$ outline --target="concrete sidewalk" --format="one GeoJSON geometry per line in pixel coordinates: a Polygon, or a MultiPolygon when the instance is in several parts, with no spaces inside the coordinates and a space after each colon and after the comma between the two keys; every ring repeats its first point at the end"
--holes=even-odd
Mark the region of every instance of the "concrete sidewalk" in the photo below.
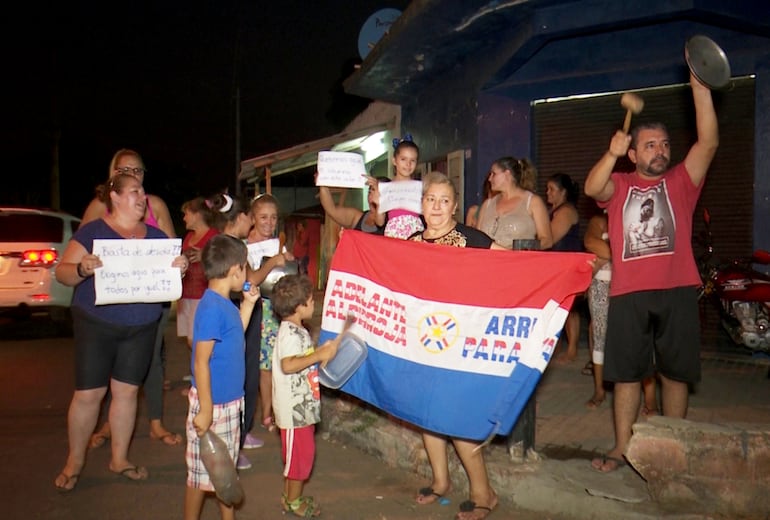
{"type": "MultiPolygon", "coordinates": [[[[513,460],[507,450],[505,439],[499,438],[485,449],[491,482],[503,502],[518,509],[540,513],[545,518],[601,519],[634,518],[717,518],[708,511],[665,511],[650,499],[645,482],[629,465],[609,474],[603,474],[591,469],[590,460],[609,450],[614,444],[612,420],[612,392],[598,409],[587,409],[585,403],[592,396],[593,380],[580,372],[589,358],[587,346],[583,341],[578,360],[566,365],[551,364],[536,389],[536,416],[535,453],[525,461],[513,460]]],[[[757,424],[770,431],[770,382],[767,376],[770,359],[765,357],[757,359],[735,350],[716,352],[713,348],[702,353],[703,381],[692,389],[688,419],[695,422],[757,424]]],[[[325,395],[323,430],[327,435],[375,455],[388,463],[423,476],[423,482],[430,483],[430,473],[419,436],[410,426],[365,406],[361,408],[343,394],[328,391],[325,395]]],[[[467,481],[457,458],[453,457],[454,492],[467,493],[467,481]]]]}

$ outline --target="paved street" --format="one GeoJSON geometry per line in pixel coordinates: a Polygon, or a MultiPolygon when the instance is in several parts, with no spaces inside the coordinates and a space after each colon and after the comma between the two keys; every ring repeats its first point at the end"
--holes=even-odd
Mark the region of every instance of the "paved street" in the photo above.
{"type": "MultiPolygon", "coordinates": [[[[60,496],[52,484],[66,457],[66,412],[73,386],[72,337],[51,337],[46,322],[33,323],[21,328],[0,321],[0,384],[0,487],[3,491],[2,519],[160,519],[181,517],[185,472],[182,446],[168,447],[150,439],[142,402],[130,459],[149,468],[151,479],[142,483],[130,482],[108,472],[108,447],[92,450],[76,491],[60,496]]],[[[586,483],[611,479],[589,470],[588,458],[612,446],[611,413],[608,399],[598,410],[587,410],[583,405],[590,395],[592,378],[579,374],[588,352],[582,344],[579,363],[550,366],[538,387],[536,449],[546,460],[519,468],[511,463],[501,446],[489,451],[490,475],[502,501],[491,519],[533,519],[604,518],[613,511],[626,511],[624,519],[641,508],[586,495],[586,483]],[[536,487],[525,488],[526,476],[536,477],[536,487]],[[536,489],[542,482],[552,482],[553,489],[536,489]]],[[[307,489],[324,506],[323,518],[348,520],[451,519],[465,496],[460,489],[452,492],[449,505],[415,506],[412,495],[427,482],[405,469],[395,469],[353,447],[343,446],[326,432],[319,435],[317,469],[307,489]]],[[[741,422],[770,424],[770,393],[766,359],[755,359],[729,351],[704,353],[704,379],[691,396],[690,420],[707,422],[741,422]]],[[[259,430],[267,446],[247,452],[255,466],[241,474],[246,496],[239,519],[281,519],[278,503],[281,485],[278,437],[259,430]]],[[[175,323],[172,319],[166,333],[168,348],[167,374],[173,388],[165,393],[166,423],[173,430],[182,433],[187,400],[180,395],[189,358],[185,346],[175,338],[175,323]]],[[[627,467],[621,477],[632,491],[644,493],[644,482],[627,467]]],[[[203,519],[219,518],[213,501],[207,502],[203,519]]]]}
{"type": "MultiPolygon", "coordinates": [[[[90,451],[86,466],[75,492],[64,495],[58,493],[52,483],[67,456],[66,413],[73,387],[73,349],[71,337],[55,338],[44,337],[30,340],[6,339],[0,342],[0,453],[3,463],[0,467],[0,487],[4,499],[0,508],[0,519],[45,519],[112,520],[181,518],[185,485],[184,446],[168,447],[148,437],[148,425],[142,404],[130,456],[132,462],[149,467],[150,480],[140,483],[130,482],[108,472],[109,450],[107,446],[90,451]]],[[[425,483],[414,474],[389,467],[382,462],[357,450],[319,438],[316,471],[306,490],[320,501],[324,518],[346,520],[448,519],[453,517],[462,496],[452,496],[451,504],[444,506],[435,505],[418,508],[413,501],[413,494],[425,483]]],[[[267,441],[265,447],[247,452],[254,466],[240,474],[247,499],[237,515],[243,519],[266,519],[283,518],[279,506],[282,479],[278,437],[258,428],[257,434],[267,441]]],[[[175,338],[175,324],[172,320],[166,336],[169,345],[167,374],[174,387],[165,394],[167,427],[183,433],[186,398],[180,395],[188,356],[185,346],[175,338]]],[[[0,337],[45,336],[52,331],[43,321],[21,328],[0,323],[0,337]]],[[[202,519],[207,520],[220,518],[214,500],[207,500],[202,519]]],[[[496,518],[512,518],[514,511],[500,506],[496,518]]],[[[528,518],[517,513],[516,518],[528,518]]]]}

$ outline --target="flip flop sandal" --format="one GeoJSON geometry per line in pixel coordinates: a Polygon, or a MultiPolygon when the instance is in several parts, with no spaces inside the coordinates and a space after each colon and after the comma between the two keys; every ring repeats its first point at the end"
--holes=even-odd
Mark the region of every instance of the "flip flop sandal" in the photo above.
{"type": "Polygon", "coordinates": [[[268,431],[269,432],[273,432],[276,428],[273,417],[271,416],[264,419],[263,419],[262,423],[262,427],[268,431]]]}
{"type": "Polygon", "coordinates": [[[599,468],[595,467],[592,462],[591,468],[600,473],[610,473],[618,470],[627,465],[626,459],[622,458],[618,458],[606,455],[603,455],[600,457],[601,461],[601,465],[599,468]],[[615,464],[614,468],[609,469],[605,470],[601,469],[609,462],[613,462],[615,464]]]}
{"type": "Polygon", "coordinates": [[[442,505],[449,503],[448,499],[441,494],[435,492],[432,487],[423,487],[418,490],[418,499],[422,498],[426,500],[424,501],[415,500],[420,505],[428,505],[437,502],[442,505]]]}
{"type": "Polygon", "coordinates": [[[593,362],[589,361],[585,365],[581,370],[581,375],[592,376],[593,374],[593,362]]]}
{"type": "Polygon", "coordinates": [[[158,436],[152,433],[149,435],[151,439],[159,441],[165,445],[170,446],[175,446],[180,444],[184,441],[180,434],[168,431],[162,435],[158,436]]]}
{"type": "Polygon", "coordinates": [[[470,500],[466,500],[459,505],[459,512],[456,518],[461,519],[468,518],[472,518],[472,520],[483,520],[492,513],[493,509],[489,507],[476,505],[474,501],[470,500]],[[463,513],[471,513],[472,516],[463,515],[463,513]]]}
{"type": "Polygon", "coordinates": [[[130,466],[118,471],[112,471],[121,477],[134,482],[142,481],[147,480],[149,476],[147,472],[146,468],[137,466],[130,466]]]}

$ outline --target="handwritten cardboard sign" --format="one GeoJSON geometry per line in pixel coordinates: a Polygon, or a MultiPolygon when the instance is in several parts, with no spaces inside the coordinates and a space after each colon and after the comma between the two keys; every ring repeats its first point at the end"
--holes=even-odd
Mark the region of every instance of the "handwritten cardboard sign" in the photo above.
{"type": "Polygon", "coordinates": [[[256,270],[260,267],[263,257],[273,257],[279,253],[280,244],[279,237],[258,242],[247,244],[248,254],[248,263],[253,270],[256,270]]]}
{"type": "Polygon", "coordinates": [[[316,186],[358,188],[365,188],[366,172],[363,156],[357,153],[347,152],[341,152],[323,151],[318,153],[317,167],[318,173],[316,180],[316,186]]]}
{"type": "Polygon", "coordinates": [[[379,212],[384,213],[393,209],[405,209],[420,214],[422,210],[422,181],[413,180],[384,183],[379,183],[378,187],[380,194],[380,203],[379,212]]]}
{"type": "Polygon", "coordinates": [[[95,304],[100,305],[120,303],[147,303],[177,300],[181,297],[181,277],[179,268],[171,267],[173,260],[181,254],[181,239],[94,239],[93,254],[101,259],[103,266],[95,270],[95,304]]]}

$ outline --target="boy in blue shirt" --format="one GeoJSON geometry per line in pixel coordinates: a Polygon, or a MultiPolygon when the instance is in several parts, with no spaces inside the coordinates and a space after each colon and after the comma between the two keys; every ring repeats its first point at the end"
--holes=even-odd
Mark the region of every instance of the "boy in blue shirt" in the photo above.
{"type": "MultiPolygon", "coordinates": [[[[192,385],[188,393],[189,407],[186,429],[187,443],[185,456],[188,470],[184,510],[184,520],[199,520],[206,493],[215,491],[200,455],[200,436],[210,429],[224,441],[233,460],[237,460],[240,436],[240,420],[243,404],[245,371],[244,330],[259,295],[257,286],[244,291],[240,311],[230,300],[230,293],[242,291],[246,277],[247,248],[243,242],[223,233],[214,237],[205,245],[201,256],[208,287],[198,305],[193,324],[192,385]]],[[[219,501],[222,520],[231,520],[235,518],[234,508],[219,501]]]]}

